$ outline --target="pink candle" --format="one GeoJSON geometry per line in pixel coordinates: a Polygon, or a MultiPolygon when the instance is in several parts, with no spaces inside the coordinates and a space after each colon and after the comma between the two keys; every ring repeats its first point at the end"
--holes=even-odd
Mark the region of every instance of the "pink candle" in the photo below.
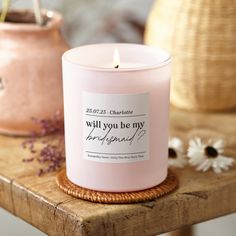
{"type": "Polygon", "coordinates": [[[167,177],[168,140],[168,121],[170,78],[170,55],[163,50],[142,45],[128,44],[99,44],[79,47],[68,51],[63,55],[63,78],[65,125],[66,155],[66,161],[67,175],[70,181],[77,185],[94,190],[114,192],[123,192],[140,190],[149,188],[159,184],[167,177]],[[117,47],[121,60],[118,68],[113,68],[113,54],[117,47]]]}

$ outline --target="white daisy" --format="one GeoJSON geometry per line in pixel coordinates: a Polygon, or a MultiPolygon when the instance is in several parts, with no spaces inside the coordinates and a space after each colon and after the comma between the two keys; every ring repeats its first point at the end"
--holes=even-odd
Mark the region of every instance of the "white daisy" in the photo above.
{"type": "Polygon", "coordinates": [[[224,143],[222,139],[220,139],[214,142],[211,140],[204,144],[200,138],[190,139],[187,155],[188,156],[190,165],[195,166],[197,171],[202,171],[204,172],[211,168],[212,168],[215,173],[220,173],[225,170],[228,170],[230,166],[232,166],[234,162],[234,159],[230,157],[223,156],[224,147],[224,143]]]}
{"type": "Polygon", "coordinates": [[[169,138],[168,149],[168,165],[172,167],[182,168],[187,164],[187,160],[184,154],[183,146],[183,142],[178,138],[174,137],[170,139],[169,138]]]}

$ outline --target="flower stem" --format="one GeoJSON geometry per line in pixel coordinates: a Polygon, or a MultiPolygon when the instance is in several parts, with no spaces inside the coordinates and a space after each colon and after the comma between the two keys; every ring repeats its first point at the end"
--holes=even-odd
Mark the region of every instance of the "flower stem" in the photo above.
{"type": "Polygon", "coordinates": [[[41,12],[41,1],[39,0],[33,0],[34,13],[35,15],[36,23],[39,25],[43,25],[43,20],[41,12]]]}
{"type": "Polygon", "coordinates": [[[10,6],[10,2],[12,1],[9,0],[3,0],[2,5],[2,10],[0,18],[0,22],[4,22],[8,11],[10,6]]]}

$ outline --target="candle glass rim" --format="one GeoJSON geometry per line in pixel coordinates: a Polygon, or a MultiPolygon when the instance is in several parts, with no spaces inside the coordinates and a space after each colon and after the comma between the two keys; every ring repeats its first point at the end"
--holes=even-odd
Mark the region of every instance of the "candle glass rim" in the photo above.
{"type": "Polygon", "coordinates": [[[72,64],[84,70],[94,71],[101,72],[106,72],[119,73],[131,71],[140,71],[157,69],[165,66],[171,63],[172,59],[170,53],[162,48],[158,47],[154,47],[147,45],[143,44],[123,43],[102,43],[100,44],[93,44],[85,45],[77,47],[70,49],[63,54],[62,56],[62,60],[72,64]],[[150,50],[151,49],[155,51],[161,51],[167,54],[167,56],[164,60],[154,63],[150,63],[150,64],[137,67],[117,68],[100,67],[89,65],[82,64],[69,59],[68,54],[72,52],[81,48],[97,46],[102,45],[114,45],[115,49],[115,46],[124,45],[129,45],[141,47],[145,47],[150,50]]]}

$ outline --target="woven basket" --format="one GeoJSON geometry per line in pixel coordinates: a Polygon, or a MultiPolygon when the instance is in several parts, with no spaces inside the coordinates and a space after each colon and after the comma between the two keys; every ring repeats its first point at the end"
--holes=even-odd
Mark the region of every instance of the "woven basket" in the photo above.
{"type": "Polygon", "coordinates": [[[236,107],[236,6],[236,0],[163,0],[157,0],[152,9],[146,26],[145,39],[146,44],[163,47],[171,52],[173,57],[171,99],[171,103],[180,108],[191,110],[201,110],[212,111],[232,109],[236,107]]]}

